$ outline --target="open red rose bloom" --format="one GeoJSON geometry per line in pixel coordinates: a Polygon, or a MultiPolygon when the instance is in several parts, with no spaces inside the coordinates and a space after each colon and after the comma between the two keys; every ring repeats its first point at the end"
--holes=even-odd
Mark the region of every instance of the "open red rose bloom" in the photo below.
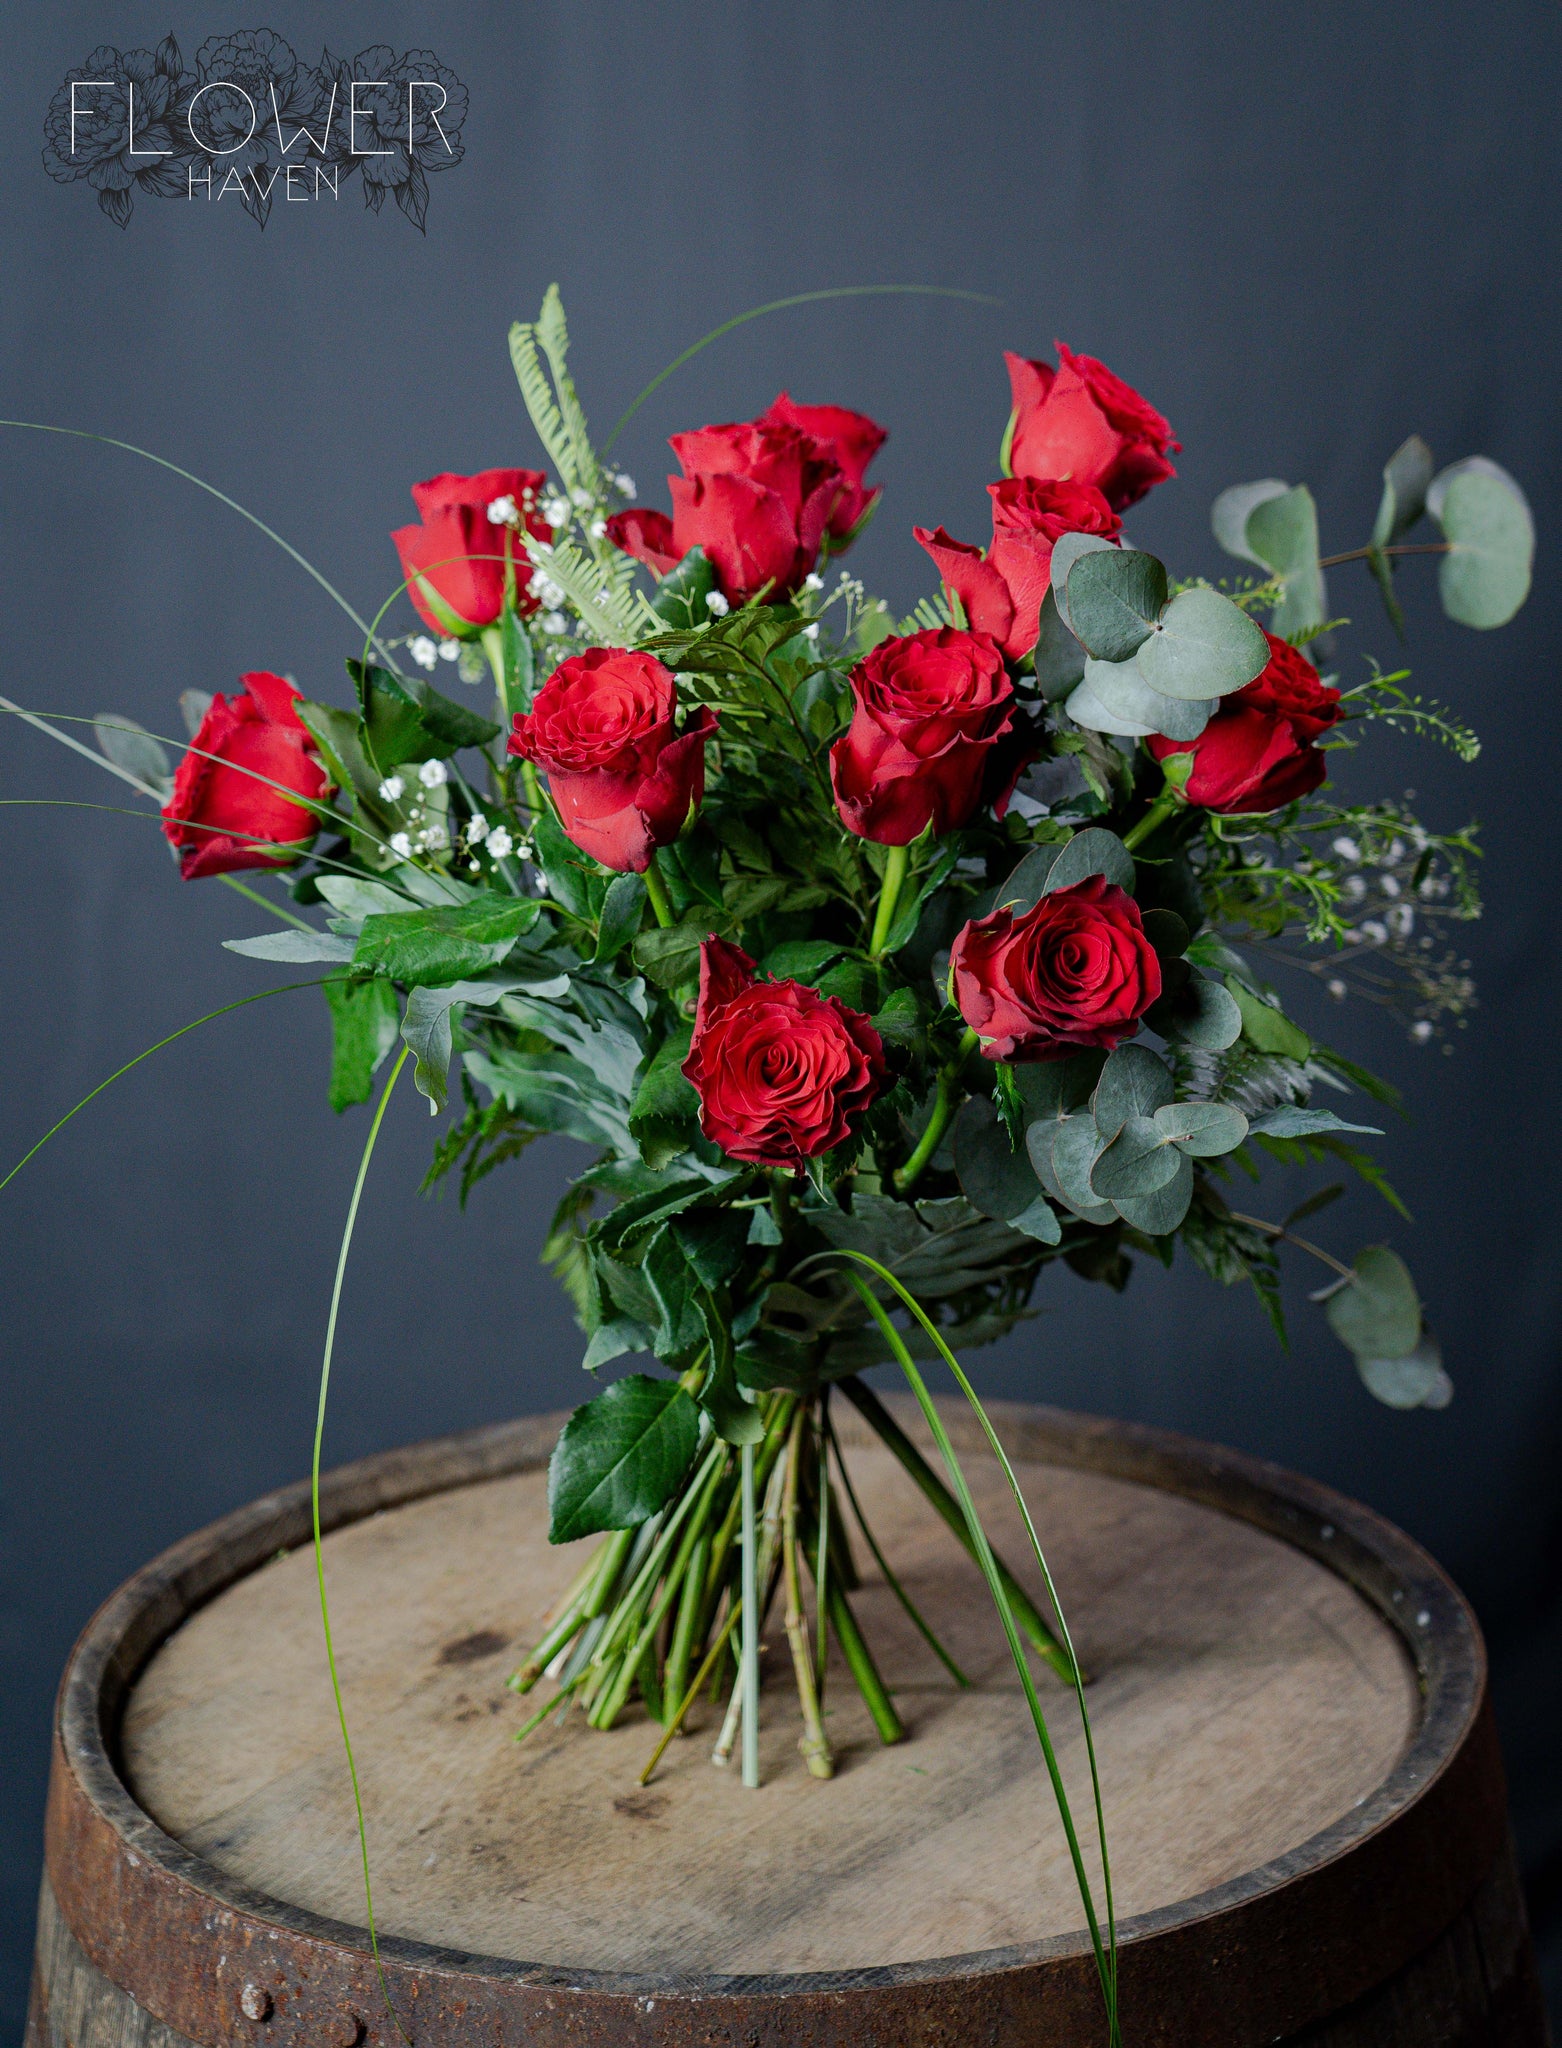
{"type": "Polygon", "coordinates": [[[1176,753],[1193,753],[1195,763],[1185,791],[1190,802],[1222,814],[1259,814],[1276,810],[1317,789],[1326,778],[1326,757],[1314,743],[1340,719],[1340,691],[1323,684],[1308,658],[1283,640],[1266,633],[1271,658],[1259,677],[1220,703],[1201,735],[1186,743],[1153,736],[1146,743],[1149,752],[1161,762],[1176,753]]]}
{"type": "Polygon", "coordinates": [[[1162,993],[1161,965],[1144,931],[1138,906],[1124,890],[1096,874],[1041,898],[1030,910],[1018,914],[1004,907],[966,925],[956,939],[952,957],[954,996],[963,1018],[981,1039],[987,1058],[1006,1061],[1051,1060],[1085,1049],[1113,1049],[1137,1031],[1141,1018],[1162,993]]]}
{"type": "Polygon", "coordinates": [[[645,872],[655,848],[675,840],[704,796],[704,749],[718,722],[708,709],[692,712],[680,733],[675,722],[676,687],[673,675],[649,654],[595,648],[565,661],[538,693],[530,713],[516,717],[508,751],[544,767],[563,829],[576,844],[610,869],[645,872]]]}
{"type": "Polygon", "coordinates": [[[552,529],[536,509],[536,498],[547,480],[542,471],[497,467],[468,477],[445,473],[411,487],[421,524],[402,527],[393,533],[411,599],[421,618],[436,634],[466,638],[499,620],[508,592],[518,614],[525,617],[538,608],[530,589],[533,571],[525,549],[515,536],[518,525],[543,542],[552,539],[552,529]]]}
{"type": "Polygon", "coordinates": [[[873,1103],[885,1072],[882,1040],[866,1016],[793,980],[756,981],[754,961],[737,946],[711,937],[701,948],[699,997],[690,1051],[682,1070],[699,1093],[702,1130],[732,1158],[766,1166],[793,1167],[831,1151],[850,1134],[852,1118],[873,1103]]]}
{"type": "Polygon", "coordinates": [[[308,806],[322,799],[330,787],[313,739],[292,708],[302,693],[284,678],[265,671],[243,674],[241,691],[231,699],[215,695],[178,769],[170,799],[163,808],[164,834],[179,852],[182,876],[191,879],[248,869],[287,867],[313,842],[319,826],[316,812],[308,806]]]}

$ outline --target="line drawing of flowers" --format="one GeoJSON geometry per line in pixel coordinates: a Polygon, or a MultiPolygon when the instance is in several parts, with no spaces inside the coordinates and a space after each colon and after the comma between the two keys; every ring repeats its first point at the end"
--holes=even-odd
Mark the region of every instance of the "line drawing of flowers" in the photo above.
{"type": "Polygon", "coordinates": [[[170,196],[186,192],[186,169],[194,146],[179,116],[193,82],[172,33],[152,51],[137,49],[124,52],[104,43],[93,50],[82,65],[72,70],[51,102],[45,122],[44,167],[57,182],[68,183],[85,178],[97,192],[100,210],[121,229],[129,224],[135,195],[170,196]],[[73,95],[72,85],[96,87],[73,95]]]}
{"type": "Polygon", "coordinates": [[[171,32],[153,51],[100,45],[68,75],[52,100],[45,121],[44,167],[58,183],[86,180],[97,192],[100,209],[120,227],[128,226],[136,195],[191,198],[202,184],[208,197],[235,196],[263,231],[277,181],[291,167],[310,160],[335,176],[361,170],[366,208],[378,215],[389,195],[406,218],[425,233],[430,176],[463,160],[468,91],[432,51],[371,46],[348,61],[324,49],[317,66],[306,66],[283,38],[267,28],[207,38],[189,69],[171,32]]]}
{"type": "Polygon", "coordinates": [[[378,214],[388,194],[420,232],[425,232],[429,176],[463,160],[461,133],[468,109],[468,93],[457,77],[428,50],[413,50],[398,56],[387,45],[369,47],[349,61],[323,51],[318,71],[324,95],[334,79],[338,88],[338,122],[332,126],[332,160],[344,171],[361,170],[366,207],[378,214]]]}

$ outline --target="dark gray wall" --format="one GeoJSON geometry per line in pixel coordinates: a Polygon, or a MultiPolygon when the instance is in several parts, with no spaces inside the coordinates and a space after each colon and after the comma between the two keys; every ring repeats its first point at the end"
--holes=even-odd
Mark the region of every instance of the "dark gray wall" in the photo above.
{"type": "MultiPolygon", "coordinates": [[[[503,346],[506,324],[562,282],[587,406],[604,423],[688,340],[754,302],[826,284],[925,281],[996,293],[1002,309],[900,299],[813,306],[748,326],[683,370],[637,418],[622,452],[649,492],[676,427],[753,413],[779,388],[866,408],[889,425],[885,507],[853,566],[901,605],[926,584],[913,521],[977,537],[1006,401],[999,348],[1043,352],[1055,334],[1108,359],[1170,414],[1186,446],[1179,477],[1133,518],[1136,535],[1180,565],[1218,570],[1206,510],[1222,485],[1269,472],[1313,484],[1332,548],[1364,537],[1382,458],[1414,428],[1446,459],[1481,449],[1522,477],[1540,520],[1544,590],[1559,522],[1557,123],[1562,18],[1551,5],[1417,0],[1257,9],[1220,0],[944,5],[334,5],[332,48],[432,45],[472,88],[466,163],[435,180],[426,240],[391,209],[280,207],[264,235],[234,209],[143,201],[123,233],[38,166],[43,113],[61,77],[96,44],[184,43],[266,22],[314,57],[320,9],[9,3],[0,78],[0,411],[133,440],[215,480],[279,527],[364,607],[386,594],[411,479],[533,458],[503,346]]],[[[980,1361],[983,1386],[1177,1426],[1275,1456],[1362,1496],[1421,1536],[1468,1586],[1491,1634],[1522,1848],[1548,1924],[1562,1893],[1562,1659],[1555,1013],[1556,640],[1542,602],[1489,638],[1440,623],[1427,577],[1411,573],[1414,663],[1486,736],[1478,764],[1378,739],[1345,772],[1358,790],[1414,789],[1429,818],[1485,821],[1490,914],[1470,940],[1486,1003],[1453,1059],[1417,1051],[1367,1011],[1330,1012],[1335,1041],[1404,1084],[1414,1113],[1381,1148],[1417,1215],[1413,1229],[1356,1196],[1331,1214],[1335,1241],[1387,1236],[1418,1265],[1460,1393],[1446,1414],[1394,1416],[1371,1404],[1297,1288],[1295,1351],[1282,1358],[1251,1303],[1183,1273],[1140,1272],[1120,1301],[1060,1274],[1028,1332],[980,1361]]],[[[76,1627],[122,1575],[178,1533],[305,1469],[328,1279],[364,1119],[325,1110],[323,1006],[302,994],[244,1011],[167,1050],[91,1108],[0,1199],[5,1394],[0,1735],[0,2004],[14,2037],[24,1994],[52,1684],[76,1627]]],[[[167,733],[180,689],[226,687],[248,666],[290,668],[313,693],[336,690],[348,635],[321,593],[250,528],[176,479],[92,444],[0,433],[0,689],[74,715],[116,706],[167,733]]],[[[329,1435],[333,1458],[580,1397],[577,1335],[534,1256],[572,1154],[550,1144],[482,1187],[468,1215],[417,1196],[430,1124],[410,1091],[392,1111],[354,1255],[329,1435]]],[[[259,923],[218,884],[181,887],[149,825],[86,811],[7,810],[1,841],[0,1167],[108,1070],[172,1027],[262,983],[217,943],[259,923]]],[[[11,722],[0,733],[4,795],[115,802],[112,782],[11,722]]],[[[1363,575],[1340,571],[1334,592],[1385,658],[1394,651],[1363,575]]]]}

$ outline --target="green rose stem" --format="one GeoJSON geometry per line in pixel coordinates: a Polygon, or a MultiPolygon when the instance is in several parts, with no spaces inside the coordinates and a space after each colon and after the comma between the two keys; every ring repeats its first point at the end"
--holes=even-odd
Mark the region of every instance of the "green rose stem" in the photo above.
{"type": "Polygon", "coordinates": [[[903,845],[889,847],[869,949],[869,957],[875,961],[882,956],[892,927],[896,906],[907,871],[909,859],[909,848],[903,845]]]}
{"type": "Polygon", "coordinates": [[[741,1593],[742,1613],[740,1667],[742,1714],[742,1781],[750,1790],[759,1787],[758,1724],[759,1700],[759,1620],[757,1586],[757,1548],[755,1518],[755,1463],[752,1443],[741,1446],[741,1593]]]}
{"type": "Polygon", "coordinates": [[[660,928],[670,928],[677,922],[653,849],[650,854],[644,878],[648,898],[660,928]]]}
{"type": "MultiPolygon", "coordinates": [[[[502,628],[496,624],[482,629],[479,637],[495,679],[501,726],[508,727],[513,720],[508,698],[502,628]]],[[[544,814],[545,801],[535,764],[524,756],[519,764],[527,804],[533,823],[544,814]]]]}
{"type": "Polygon", "coordinates": [[[1123,835],[1123,845],[1131,852],[1149,838],[1168,817],[1186,804],[1185,787],[1195,759],[1190,753],[1172,757],[1167,766],[1164,786],[1142,818],[1123,835]],[[1173,773],[1174,764],[1180,764],[1180,773],[1173,773]]]}
{"type": "MultiPolygon", "coordinates": [[[[853,1374],[838,1382],[842,1393],[849,1399],[899,1462],[977,1563],[982,1562],[961,1506],[870,1387],[853,1374]]],[[[1007,1565],[994,1554],[994,1566],[1015,1619],[1037,1652],[1065,1683],[1072,1683],[1076,1675],[1070,1657],[1007,1565]]]]}
{"type": "Polygon", "coordinates": [[[978,1042],[978,1033],[968,1027],[956,1053],[940,1072],[932,1115],[912,1153],[894,1175],[895,1188],[902,1193],[908,1192],[933,1157],[960,1103],[961,1098],[960,1077],[967,1058],[978,1042]]]}
{"type": "Polygon", "coordinates": [[[811,1776],[825,1780],[833,1776],[834,1762],[823,1726],[802,1602],[798,1528],[798,1491],[807,1408],[799,1403],[791,1431],[783,1506],[782,1552],[786,1592],[784,1626],[791,1650],[805,1730],[798,1743],[811,1776]]]}

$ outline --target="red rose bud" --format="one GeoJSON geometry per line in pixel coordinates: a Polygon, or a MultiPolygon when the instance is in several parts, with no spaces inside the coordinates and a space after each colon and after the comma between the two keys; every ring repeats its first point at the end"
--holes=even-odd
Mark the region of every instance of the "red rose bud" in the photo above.
{"type": "Polygon", "coordinates": [[[842,481],[826,528],[836,552],[843,552],[883,493],[881,488],[865,489],[865,472],[887,438],[887,432],[868,416],[841,407],[798,405],[783,391],[761,417],[760,424],[794,427],[810,437],[825,456],[838,466],[842,481]]]}
{"type": "Polygon", "coordinates": [[[917,526],[913,535],[934,560],[947,589],[959,599],[970,628],[995,637],[1011,662],[1023,658],[1036,644],[1041,606],[1049,586],[1053,545],[1066,532],[1085,532],[1116,541],[1122,524],[1100,491],[1089,485],[1014,477],[988,487],[993,501],[993,540],[987,551],[953,540],[941,526],[933,531],[917,526]]]}
{"type": "Polygon", "coordinates": [[[517,521],[538,540],[551,541],[553,530],[535,509],[536,496],[547,480],[541,471],[492,468],[468,478],[446,473],[412,486],[412,493],[422,524],[398,529],[392,534],[414,606],[427,625],[441,635],[470,638],[499,619],[505,603],[507,575],[513,580],[516,611],[525,616],[537,610],[537,600],[530,594],[531,564],[514,531],[517,521]]]}
{"type": "Polygon", "coordinates": [[[1326,778],[1326,759],[1313,742],[1340,720],[1340,692],[1323,684],[1308,659],[1285,641],[1266,633],[1271,655],[1267,666],[1254,681],[1219,702],[1203,733],[1193,741],[1179,743],[1154,735],[1144,742],[1157,760],[1191,752],[1196,759],[1185,792],[1191,803],[1219,813],[1252,814],[1274,811],[1317,788],[1326,778]]]}
{"type": "Polygon", "coordinates": [[[177,771],[171,797],[162,810],[164,835],[178,851],[184,880],[254,868],[279,868],[291,865],[314,840],[319,820],[306,803],[322,800],[331,787],[309,734],[291,707],[302,694],[286,679],[266,671],[243,674],[241,690],[231,701],[217,693],[177,771]]]}
{"type": "Polygon", "coordinates": [[[599,647],[565,660],[538,692],[530,712],[516,717],[508,750],[545,768],[563,829],[574,844],[610,869],[645,872],[655,848],[675,840],[704,796],[704,748],[718,723],[713,713],[701,707],[679,732],[675,721],[676,691],[673,674],[647,654],[599,647]]]}
{"type": "Polygon", "coordinates": [[[980,804],[994,750],[1013,730],[1013,690],[998,643],[987,634],[942,627],[883,641],[850,673],[855,705],[849,730],[831,747],[831,772],[838,813],[850,832],[884,845],[907,845],[931,824],[938,835],[967,824],[980,804]]]}
{"type": "Polygon", "coordinates": [[[613,538],[626,551],[663,575],[693,547],[703,548],[713,567],[721,591],[730,604],[742,604],[762,591],[774,602],[791,596],[815,565],[842,486],[842,472],[819,444],[794,426],[756,421],[706,427],[670,438],[684,475],[668,478],[673,503],[672,520],[641,507],[616,516],[613,538]]]}
{"type": "Polygon", "coordinates": [[[1076,354],[1058,342],[1059,369],[1006,352],[1014,411],[1009,467],[1016,477],[1068,481],[1098,487],[1118,513],[1137,502],[1156,484],[1176,474],[1166,454],[1181,449],[1163,415],[1096,358],[1076,354]]]}
{"type": "Polygon", "coordinates": [[[867,1017],[792,980],[757,981],[752,959],[738,947],[712,937],[702,946],[699,996],[690,1052],[681,1069],[699,1094],[701,1128],[730,1158],[766,1166],[794,1167],[831,1150],[850,1135],[850,1120],[871,1105],[882,1084],[885,1070],[882,1041],[867,1017]]]}
{"type": "Polygon", "coordinates": [[[1047,1061],[1084,1049],[1113,1049],[1137,1030],[1140,1019],[1163,991],[1160,964],[1144,932],[1138,905],[1121,888],[1097,874],[1041,897],[1032,909],[1018,915],[1004,908],[966,924],[951,949],[955,999],[965,1022],[981,1036],[985,1056],[996,1061],[1047,1061]]]}

